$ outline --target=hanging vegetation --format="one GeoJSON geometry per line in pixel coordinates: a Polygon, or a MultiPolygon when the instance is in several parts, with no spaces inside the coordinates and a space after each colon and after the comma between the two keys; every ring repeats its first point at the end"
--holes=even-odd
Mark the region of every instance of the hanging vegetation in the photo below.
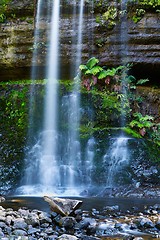
{"type": "Polygon", "coordinates": [[[157,144],[160,145],[160,140],[158,136],[160,135],[160,128],[159,124],[154,121],[154,117],[147,115],[143,116],[142,113],[137,111],[137,106],[140,112],[140,107],[139,106],[143,100],[140,96],[136,94],[136,89],[138,85],[142,85],[149,81],[149,79],[142,79],[138,80],[133,76],[129,74],[129,72],[132,66],[131,64],[119,66],[115,68],[109,68],[106,66],[100,66],[97,58],[93,57],[87,61],[87,63],[79,66],[80,72],[80,78],[82,87],[95,96],[99,95],[100,102],[96,104],[96,108],[98,108],[98,118],[101,118],[97,121],[103,123],[102,119],[107,122],[107,115],[117,115],[116,119],[122,115],[126,116],[126,132],[130,133],[135,135],[133,136],[146,137],[152,140],[157,144]],[[99,115],[100,112],[104,114],[99,115]]]}

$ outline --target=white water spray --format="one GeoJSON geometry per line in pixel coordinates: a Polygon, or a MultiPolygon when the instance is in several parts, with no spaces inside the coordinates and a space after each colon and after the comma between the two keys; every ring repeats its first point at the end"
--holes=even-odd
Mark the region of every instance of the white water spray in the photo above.
{"type": "Polygon", "coordinates": [[[84,162],[85,174],[85,183],[86,187],[90,187],[92,184],[92,173],[94,164],[93,160],[94,162],[95,150],[95,146],[96,142],[94,138],[93,137],[89,139],[87,143],[86,153],[85,164],[84,162]]]}
{"type": "Polygon", "coordinates": [[[121,137],[115,138],[117,139],[112,139],[113,143],[110,147],[106,154],[104,156],[103,161],[107,166],[108,171],[106,183],[107,187],[114,187],[116,184],[117,186],[116,179],[116,178],[118,174],[123,175],[123,170],[129,163],[130,156],[129,155],[128,148],[127,144],[128,145],[129,138],[119,136],[121,137]]]}

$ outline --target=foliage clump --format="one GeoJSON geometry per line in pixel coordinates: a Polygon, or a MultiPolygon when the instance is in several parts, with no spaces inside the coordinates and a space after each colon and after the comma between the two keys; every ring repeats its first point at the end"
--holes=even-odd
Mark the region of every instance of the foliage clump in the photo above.
{"type": "Polygon", "coordinates": [[[158,0],[130,0],[125,3],[124,5],[122,1],[116,2],[111,2],[100,0],[95,0],[94,3],[94,8],[96,13],[99,13],[96,17],[96,21],[101,29],[113,29],[116,24],[121,21],[124,16],[128,17],[130,20],[131,18],[133,22],[138,23],[145,15],[145,14],[149,12],[158,13],[160,12],[160,1],[158,0]]]}
{"type": "MultiPolygon", "coordinates": [[[[0,3],[0,23],[2,23],[6,21],[8,12],[8,4],[12,1],[10,0],[1,0],[0,3]]],[[[14,17],[13,13],[12,16],[13,17],[14,17]]]]}
{"type": "Polygon", "coordinates": [[[112,120],[113,123],[114,119],[119,122],[118,118],[119,119],[125,118],[125,121],[127,132],[134,133],[134,136],[139,137],[147,137],[155,142],[160,146],[160,140],[158,136],[160,135],[160,128],[159,124],[155,123],[153,116],[145,115],[144,117],[141,112],[137,112],[137,108],[140,110],[139,104],[143,101],[142,97],[136,95],[136,90],[137,86],[144,84],[150,80],[146,79],[142,79],[138,80],[133,76],[129,74],[129,70],[131,69],[132,65],[121,66],[109,68],[106,66],[100,66],[97,58],[93,57],[87,61],[87,63],[79,66],[81,73],[80,75],[82,87],[92,94],[92,99],[96,98],[96,103],[95,103],[98,113],[97,120],[103,124],[109,124],[108,119],[108,114],[112,120]],[[98,98],[99,95],[99,101],[98,98]]]}
{"type": "Polygon", "coordinates": [[[0,188],[4,189],[3,188],[3,184],[9,188],[16,184],[17,180],[20,176],[20,169],[22,168],[24,156],[24,147],[26,139],[27,130],[28,122],[28,89],[25,85],[21,86],[14,84],[15,85],[5,84],[1,84],[0,98],[1,102],[0,109],[2,114],[0,131],[1,135],[1,142],[0,146],[1,150],[0,156],[1,162],[1,167],[2,167],[0,172],[1,178],[0,188]]]}
{"type": "Polygon", "coordinates": [[[127,8],[128,16],[136,23],[140,21],[147,12],[151,12],[158,13],[160,12],[160,1],[158,0],[129,0],[127,4],[127,8]]]}
{"type": "Polygon", "coordinates": [[[111,29],[109,30],[113,29],[116,24],[116,22],[118,19],[118,10],[116,6],[110,5],[109,7],[108,5],[107,11],[106,11],[101,15],[97,15],[96,20],[97,23],[102,27],[107,27],[107,29],[111,29]]]}

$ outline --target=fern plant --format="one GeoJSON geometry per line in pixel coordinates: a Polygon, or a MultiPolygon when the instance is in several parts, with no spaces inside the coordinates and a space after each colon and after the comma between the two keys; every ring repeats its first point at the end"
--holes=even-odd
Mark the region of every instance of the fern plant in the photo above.
{"type": "Polygon", "coordinates": [[[146,130],[150,128],[154,125],[153,120],[155,119],[151,116],[147,115],[143,116],[141,113],[137,112],[133,114],[133,116],[135,119],[131,121],[129,125],[130,125],[131,128],[137,128],[139,132],[142,135],[140,136],[144,136],[146,134],[146,130]]]}
{"type": "Polygon", "coordinates": [[[97,63],[99,63],[99,60],[97,58],[93,57],[94,58],[89,59],[87,63],[85,64],[87,65],[80,65],[79,68],[82,72],[84,75],[95,75],[99,73],[99,72],[103,70],[100,66],[97,66],[97,63]]]}
{"type": "Polygon", "coordinates": [[[107,71],[105,68],[98,65],[99,61],[97,58],[93,57],[90,59],[89,59],[85,66],[84,64],[83,64],[79,66],[80,72],[81,70],[82,81],[82,85],[86,87],[88,91],[89,90],[90,90],[92,86],[96,85],[98,82],[98,80],[101,80],[101,84],[102,83],[106,85],[109,85],[112,79],[116,78],[116,81],[119,80],[119,72],[123,70],[126,67],[124,66],[120,66],[116,68],[107,69],[107,71]]]}
{"type": "Polygon", "coordinates": [[[6,14],[9,1],[10,2],[12,1],[10,0],[0,0],[0,23],[6,22],[5,21],[7,17],[6,14]]]}

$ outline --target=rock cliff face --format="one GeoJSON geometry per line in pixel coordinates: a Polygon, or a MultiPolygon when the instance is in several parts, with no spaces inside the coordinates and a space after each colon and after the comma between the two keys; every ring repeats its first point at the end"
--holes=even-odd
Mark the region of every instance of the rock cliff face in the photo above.
{"type": "Polygon", "coordinates": [[[106,62],[117,63],[117,59],[119,63],[122,61],[137,63],[143,63],[158,64],[160,59],[160,26],[158,22],[159,20],[158,15],[154,14],[146,14],[144,18],[139,22],[135,24],[135,23],[130,20],[125,24],[122,23],[118,25],[106,36],[106,40],[103,47],[99,50],[103,61],[106,62]]]}
{"type": "MultiPolygon", "coordinates": [[[[143,70],[145,66],[146,75],[152,73],[157,79],[157,76],[160,72],[159,68],[160,62],[160,32],[159,15],[155,13],[147,13],[138,23],[134,23],[132,20],[122,19],[116,25],[113,29],[109,30],[106,26],[101,27],[96,22],[96,14],[92,13],[91,9],[86,6],[84,18],[83,39],[83,52],[82,57],[83,62],[93,55],[100,59],[101,63],[107,65],[119,65],[127,62],[135,64],[133,69],[142,71],[142,77],[145,75],[143,70]]],[[[34,7],[33,1],[29,0],[25,1],[21,1],[14,0],[9,7],[10,12],[15,12],[16,18],[0,25],[0,66],[2,81],[6,78],[22,78],[29,77],[31,65],[37,66],[41,66],[40,77],[43,77],[43,67],[45,67],[45,63],[47,48],[47,31],[50,26],[50,22],[46,20],[45,15],[41,18],[40,29],[41,33],[37,47],[39,54],[38,60],[32,64],[32,58],[34,38],[34,7]]],[[[71,2],[69,6],[61,6],[60,35],[60,56],[62,69],[74,63],[76,57],[75,54],[76,50],[74,42],[74,37],[78,34],[73,29],[71,2]]],[[[78,24],[77,19],[74,24],[78,24]]]]}

